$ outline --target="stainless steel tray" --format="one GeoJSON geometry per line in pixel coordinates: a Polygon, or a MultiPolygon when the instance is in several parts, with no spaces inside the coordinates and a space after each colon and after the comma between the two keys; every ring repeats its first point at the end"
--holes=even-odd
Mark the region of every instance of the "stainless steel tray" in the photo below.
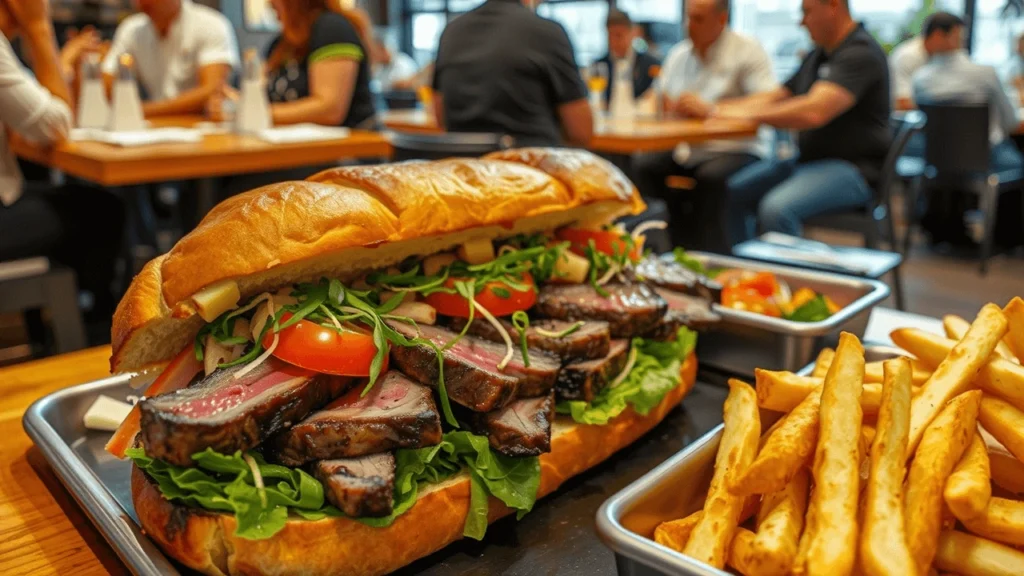
{"type": "MultiPolygon", "coordinates": [[[[619,576],[729,576],[728,572],[714,568],[657,543],[652,539],[654,530],[661,522],[682,518],[702,508],[713,472],[715,458],[724,426],[719,425],[695,442],[619,492],[603,504],[597,514],[597,532],[602,541],[615,552],[616,564],[619,576]]],[[[866,361],[882,360],[903,354],[898,348],[872,346],[865,349],[866,361]]],[[[798,372],[807,376],[813,371],[813,362],[798,372]]],[[[773,417],[762,421],[762,427],[770,426],[777,413],[773,417]]]]}
{"type": "Polygon", "coordinates": [[[796,322],[733,309],[714,304],[712,309],[723,318],[718,325],[702,333],[698,341],[697,353],[702,365],[742,376],[751,376],[755,368],[796,371],[812,360],[815,353],[836,338],[841,330],[863,337],[872,308],[890,295],[890,288],[880,281],[820,271],[783,266],[700,252],[687,252],[710,268],[727,267],[771,272],[795,289],[803,286],[827,295],[844,308],[824,321],[810,323],[796,322]]]}
{"type": "MultiPolygon", "coordinates": [[[[615,573],[612,553],[599,540],[593,529],[594,514],[604,501],[721,422],[721,409],[726,393],[722,387],[698,382],[684,401],[683,408],[674,410],[651,432],[596,467],[567,482],[559,490],[540,501],[532,512],[517,523],[514,518],[502,519],[490,527],[484,541],[461,540],[396,572],[401,575],[558,574],[562,576],[611,576],[615,573]]],[[[137,574],[173,575],[189,571],[172,562],[139,528],[130,497],[129,464],[113,458],[102,449],[110,434],[85,430],[82,421],[85,411],[99,394],[121,399],[132,393],[126,377],[114,377],[62,390],[41,399],[30,407],[22,421],[25,429],[49,462],[55,472],[130,570],[137,574]]]]}

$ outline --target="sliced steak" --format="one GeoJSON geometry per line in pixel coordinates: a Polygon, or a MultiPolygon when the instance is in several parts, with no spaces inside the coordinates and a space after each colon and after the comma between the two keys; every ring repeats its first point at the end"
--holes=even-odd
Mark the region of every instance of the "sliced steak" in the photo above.
{"type": "Polygon", "coordinates": [[[703,298],[707,300],[715,301],[719,300],[722,287],[719,283],[680,264],[674,260],[649,255],[634,267],[633,274],[643,281],[679,292],[703,298]]]}
{"type": "Polygon", "coordinates": [[[600,320],[609,322],[611,338],[629,338],[642,335],[652,329],[664,315],[668,307],[666,302],[645,284],[610,284],[603,287],[609,296],[603,296],[592,286],[587,284],[561,286],[549,285],[541,288],[535,309],[543,316],[567,321],[588,320],[600,320]]]}
{"type": "MultiPolygon", "coordinates": [[[[545,319],[532,322],[527,330],[527,344],[529,349],[537,349],[553,354],[565,362],[598,358],[607,354],[610,340],[609,323],[601,321],[587,321],[576,331],[559,339],[539,333],[537,329],[558,333],[570,328],[575,323],[559,320],[545,319]]],[[[469,333],[496,342],[502,342],[501,336],[491,323],[477,318],[469,328],[469,333]]],[[[461,331],[467,319],[455,318],[451,324],[453,330],[461,331]]],[[[503,325],[516,340],[518,333],[510,322],[502,321],[503,325]]]]}
{"type": "Polygon", "coordinates": [[[356,458],[324,460],[315,463],[313,470],[314,476],[325,486],[325,495],[329,501],[347,515],[354,518],[387,516],[392,513],[396,464],[394,456],[390,451],[356,458]]]}
{"type": "Polygon", "coordinates": [[[582,400],[590,403],[597,394],[616,378],[626,365],[629,353],[629,340],[623,339],[612,340],[608,354],[604,357],[599,359],[575,362],[566,364],[560,373],[556,386],[556,394],[560,400],[582,400]]]}
{"type": "Polygon", "coordinates": [[[721,318],[718,314],[712,311],[710,301],[700,297],[686,294],[663,288],[658,287],[654,290],[668,303],[669,311],[656,328],[662,333],[669,335],[665,338],[659,338],[652,336],[656,339],[667,339],[674,336],[680,326],[685,326],[696,329],[702,329],[719,322],[721,318]]]}
{"type": "Polygon", "coordinates": [[[271,357],[242,378],[234,378],[241,366],[218,370],[190,387],[141,401],[141,439],[147,455],[180,466],[193,466],[191,455],[210,447],[221,454],[250,449],[339,396],[351,384],[351,379],[315,373],[289,365],[271,357]]]}
{"type": "Polygon", "coordinates": [[[492,448],[502,454],[515,457],[535,456],[550,451],[551,427],[554,417],[554,397],[552,392],[542,397],[516,400],[500,410],[487,413],[474,415],[474,428],[478,433],[486,435],[492,448]]]}
{"type": "Polygon", "coordinates": [[[440,417],[429,388],[413,382],[397,371],[390,371],[379,380],[365,397],[361,398],[362,386],[358,386],[320,411],[315,412],[302,421],[272,438],[266,444],[267,452],[283,464],[290,466],[299,466],[309,461],[356,457],[401,448],[416,448],[438,444],[442,436],[440,417]]]}
{"type": "MultiPolygon", "coordinates": [[[[453,400],[476,411],[484,412],[500,408],[515,396],[530,397],[545,394],[553,388],[560,366],[556,358],[540,351],[530,351],[530,367],[525,367],[520,351],[516,350],[512,359],[502,372],[497,367],[507,352],[505,346],[481,338],[466,335],[444,353],[446,391],[453,400]],[[510,389],[507,385],[508,379],[514,382],[510,389]]],[[[418,381],[432,386],[436,386],[438,366],[434,350],[427,345],[407,348],[392,346],[392,358],[398,368],[418,381]]],[[[457,333],[437,326],[419,325],[419,335],[441,347],[457,337],[457,333]]],[[[417,335],[416,328],[408,324],[396,322],[391,325],[410,338],[417,335]]]]}

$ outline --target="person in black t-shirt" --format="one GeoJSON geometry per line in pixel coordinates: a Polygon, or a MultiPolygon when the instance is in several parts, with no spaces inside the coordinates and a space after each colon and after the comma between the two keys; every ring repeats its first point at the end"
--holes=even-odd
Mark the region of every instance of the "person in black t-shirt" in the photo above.
{"type": "Polygon", "coordinates": [[[587,99],[587,91],[580,76],[570,41],[561,25],[538,16],[517,0],[487,0],[483,5],[455,19],[446,27],[440,39],[434,75],[435,108],[438,124],[453,132],[489,132],[511,135],[518,146],[555,146],[566,142],[577,145],[586,145],[592,136],[593,118],[587,99]]]}
{"type": "Polygon", "coordinates": [[[719,104],[714,116],[749,119],[779,128],[799,131],[797,159],[787,161],[769,160],[751,166],[735,174],[729,181],[728,233],[733,244],[751,238],[750,217],[756,214],[760,227],[766,231],[777,231],[799,236],[802,232],[802,221],[814,215],[868,206],[872,198],[872,185],[877,182],[891,139],[889,125],[890,107],[889,74],[885,53],[863,26],[851,18],[847,0],[803,0],[803,23],[817,46],[803,61],[798,71],[781,87],[776,90],[719,104]]]}

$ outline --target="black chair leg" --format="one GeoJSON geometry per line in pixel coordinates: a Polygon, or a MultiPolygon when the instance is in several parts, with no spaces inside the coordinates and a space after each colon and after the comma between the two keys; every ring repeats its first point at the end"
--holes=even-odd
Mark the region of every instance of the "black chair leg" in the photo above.
{"type": "Polygon", "coordinates": [[[920,192],[921,182],[920,177],[915,177],[906,190],[905,196],[906,202],[906,227],[902,244],[902,254],[905,260],[907,258],[912,247],[913,233],[916,222],[918,196],[920,192]]]}
{"type": "Polygon", "coordinates": [[[993,175],[988,178],[984,191],[984,195],[981,202],[984,209],[984,225],[983,238],[981,250],[981,258],[980,273],[983,275],[987,274],[988,266],[988,261],[992,254],[999,196],[998,181],[997,177],[993,175]]]}
{"type": "Polygon", "coordinates": [[[901,311],[906,311],[906,305],[901,268],[902,264],[895,267],[892,271],[893,290],[896,308],[901,311]]]}

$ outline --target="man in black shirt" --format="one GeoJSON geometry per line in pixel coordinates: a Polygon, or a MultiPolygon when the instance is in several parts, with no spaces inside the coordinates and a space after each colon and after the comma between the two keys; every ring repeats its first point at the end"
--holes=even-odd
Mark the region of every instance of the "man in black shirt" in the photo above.
{"type": "Polygon", "coordinates": [[[593,118],[587,99],[587,92],[579,73],[570,41],[561,25],[535,15],[525,4],[530,0],[489,0],[481,6],[457,18],[446,27],[440,39],[434,74],[435,108],[438,124],[454,132],[492,132],[511,135],[518,146],[556,146],[563,143],[585,146],[592,136],[593,118]]]}
{"type": "Polygon", "coordinates": [[[751,237],[750,216],[756,214],[762,230],[801,235],[803,220],[818,214],[868,206],[890,143],[889,117],[890,113],[889,73],[885,53],[863,26],[851,18],[847,0],[803,0],[803,23],[817,46],[803,61],[798,71],[778,90],[719,104],[715,116],[748,119],[780,128],[798,131],[799,157],[790,161],[766,160],[740,171],[729,182],[730,211],[728,233],[734,243],[751,237]]]}

